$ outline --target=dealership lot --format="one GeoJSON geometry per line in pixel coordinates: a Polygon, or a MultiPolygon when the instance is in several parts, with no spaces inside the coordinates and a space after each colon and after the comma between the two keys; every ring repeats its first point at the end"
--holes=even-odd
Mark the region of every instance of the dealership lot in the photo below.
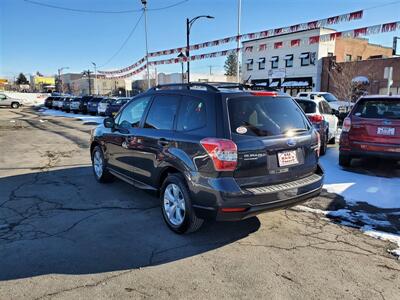
{"type": "MultiPolygon", "coordinates": [[[[270,298],[377,298],[396,299],[400,292],[400,264],[398,259],[387,251],[397,247],[394,243],[369,237],[355,227],[378,224],[376,229],[392,232],[399,232],[398,221],[399,209],[380,209],[377,214],[375,205],[346,202],[338,195],[326,192],[306,204],[309,209],[301,207],[266,214],[238,223],[210,223],[197,233],[185,236],[175,235],[163,224],[157,198],[151,194],[140,191],[120,181],[105,185],[97,184],[93,178],[88,150],[90,131],[99,119],[88,121],[44,114],[29,108],[16,110],[0,109],[0,138],[7,143],[1,143],[0,193],[0,299],[17,298],[114,298],[129,297],[136,298],[159,297],[190,298],[209,297],[230,298],[234,297],[249,298],[270,296],[270,298]],[[357,220],[356,210],[362,216],[357,220]]],[[[387,185],[398,180],[400,166],[387,162],[380,164],[372,161],[365,164],[356,162],[351,171],[355,174],[375,178],[378,183],[372,193],[363,188],[350,195],[365,191],[365,197],[379,198],[387,185]]],[[[351,189],[343,190],[328,178],[329,192],[352,193],[351,189]]],[[[321,163],[329,163],[336,150],[331,147],[321,163]]],[[[328,175],[339,176],[344,175],[329,165],[328,175]]],[[[361,185],[353,185],[354,190],[361,185]]]]}

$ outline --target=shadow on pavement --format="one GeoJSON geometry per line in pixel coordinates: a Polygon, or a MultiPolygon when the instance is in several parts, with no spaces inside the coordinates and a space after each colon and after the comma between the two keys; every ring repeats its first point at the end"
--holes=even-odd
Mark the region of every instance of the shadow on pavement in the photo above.
{"type": "Polygon", "coordinates": [[[117,180],[110,184],[100,184],[95,181],[90,167],[74,167],[74,168],[27,174],[0,178],[0,264],[0,280],[8,280],[50,274],[87,274],[126,270],[166,263],[186,258],[219,248],[245,237],[258,230],[261,224],[256,217],[241,222],[225,223],[208,223],[199,232],[188,235],[176,235],[167,228],[162,219],[158,198],[117,180]]]}

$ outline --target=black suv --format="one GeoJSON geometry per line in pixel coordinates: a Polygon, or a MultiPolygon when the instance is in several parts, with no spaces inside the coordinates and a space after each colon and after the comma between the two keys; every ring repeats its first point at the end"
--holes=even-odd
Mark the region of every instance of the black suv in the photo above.
{"type": "Polygon", "coordinates": [[[166,223],[174,232],[181,233],[196,231],[202,224],[204,219],[229,220],[241,220],[263,212],[292,206],[318,195],[322,189],[323,172],[318,163],[319,136],[297,103],[287,95],[269,91],[249,91],[222,89],[206,84],[180,84],[158,86],[134,98],[122,108],[114,118],[106,118],[103,125],[98,126],[92,133],[90,150],[95,178],[100,182],[107,182],[114,176],[124,180],[139,188],[158,191],[161,199],[162,214],[166,223]]]}

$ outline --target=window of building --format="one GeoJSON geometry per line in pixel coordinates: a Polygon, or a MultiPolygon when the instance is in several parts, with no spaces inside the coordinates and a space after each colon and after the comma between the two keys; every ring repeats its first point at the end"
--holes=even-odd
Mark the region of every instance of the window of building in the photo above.
{"type": "Polygon", "coordinates": [[[248,59],[246,62],[247,67],[247,71],[249,71],[253,70],[253,59],[248,59]]]}
{"type": "Polygon", "coordinates": [[[357,56],[356,59],[357,61],[361,61],[362,60],[362,56],[357,56]]]}
{"type": "Polygon", "coordinates": [[[293,59],[294,55],[292,54],[288,54],[290,55],[286,55],[284,59],[285,59],[285,67],[293,67],[293,59]]]}
{"type": "Polygon", "coordinates": [[[144,127],[147,128],[163,130],[172,130],[177,109],[180,97],[173,95],[163,95],[161,96],[156,96],[154,99],[149,111],[144,127]]]}
{"type": "Polygon", "coordinates": [[[266,59],[265,58],[260,58],[258,61],[260,71],[261,70],[265,69],[265,63],[266,59]]]}
{"type": "Polygon", "coordinates": [[[184,96],[181,103],[179,110],[177,124],[177,131],[189,131],[199,129],[205,127],[207,123],[206,105],[204,100],[196,97],[184,96]]]}
{"type": "Polygon", "coordinates": [[[348,54],[346,54],[345,57],[345,62],[349,62],[352,61],[352,55],[348,54]]]}
{"type": "Polygon", "coordinates": [[[301,62],[301,66],[306,66],[310,65],[310,53],[308,52],[304,53],[301,53],[300,58],[301,62]]]}
{"type": "Polygon", "coordinates": [[[271,64],[271,68],[274,69],[278,68],[279,62],[279,56],[273,56],[270,60],[271,64]]]}

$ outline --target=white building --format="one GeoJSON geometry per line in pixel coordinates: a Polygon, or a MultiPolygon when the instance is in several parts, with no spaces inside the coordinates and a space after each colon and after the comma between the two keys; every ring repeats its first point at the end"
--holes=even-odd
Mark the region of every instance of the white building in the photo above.
{"type": "Polygon", "coordinates": [[[301,91],[316,91],[320,90],[320,85],[322,67],[321,58],[334,54],[335,50],[335,41],[317,42],[310,44],[308,38],[332,33],[336,30],[320,28],[293,33],[285,34],[277,36],[257,39],[243,42],[242,63],[242,81],[246,81],[254,83],[262,83],[275,88],[279,88],[288,93],[294,95],[301,91]]]}

